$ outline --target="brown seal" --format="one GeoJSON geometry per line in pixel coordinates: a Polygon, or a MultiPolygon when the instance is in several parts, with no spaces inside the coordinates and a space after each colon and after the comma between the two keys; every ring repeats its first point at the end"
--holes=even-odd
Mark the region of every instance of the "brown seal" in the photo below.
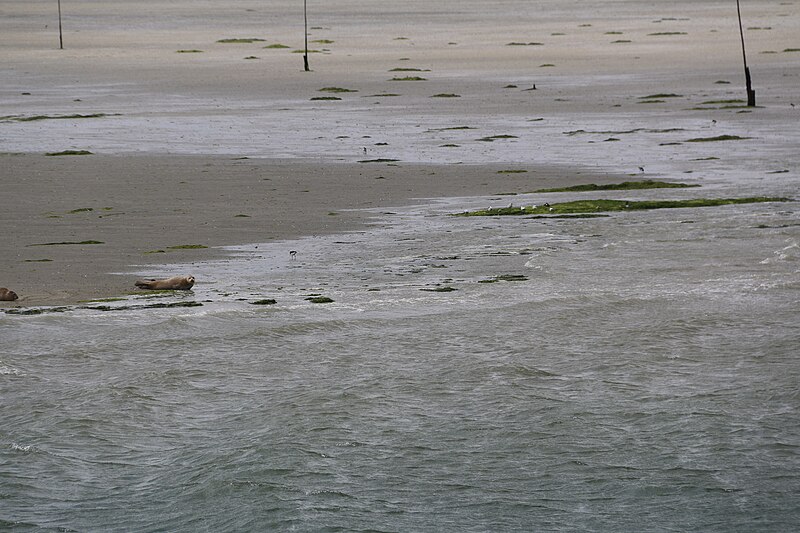
{"type": "Polygon", "coordinates": [[[3,287],[0,287],[0,301],[14,301],[18,299],[18,295],[13,291],[3,287]]]}
{"type": "Polygon", "coordinates": [[[135,282],[136,287],[144,289],[159,290],[187,290],[191,289],[196,279],[192,276],[177,276],[171,278],[159,280],[152,279],[148,280],[139,280],[135,282]]]}

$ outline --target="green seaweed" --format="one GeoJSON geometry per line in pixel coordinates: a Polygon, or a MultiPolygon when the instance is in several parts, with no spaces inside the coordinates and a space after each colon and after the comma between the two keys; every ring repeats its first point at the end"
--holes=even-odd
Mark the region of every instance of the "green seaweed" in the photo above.
{"type": "Polygon", "coordinates": [[[674,98],[678,98],[684,96],[682,95],[671,93],[660,93],[656,94],[639,97],[639,99],[653,99],[674,98]]]}
{"type": "Polygon", "coordinates": [[[421,291],[430,292],[439,292],[437,293],[452,292],[457,291],[458,289],[448,286],[440,286],[442,287],[428,288],[424,288],[420,289],[421,291]]]}
{"type": "Polygon", "coordinates": [[[328,297],[322,296],[312,296],[305,298],[308,302],[315,303],[315,304],[330,303],[334,302],[334,300],[328,297]]]}
{"type": "Polygon", "coordinates": [[[670,208],[685,208],[708,207],[737,204],[772,202],[787,202],[792,200],[788,198],[768,197],[748,197],[746,198],[732,198],[712,199],[702,198],[683,200],[656,200],[634,201],[599,199],[595,200],[581,200],[538,206],[491,208],[468,212],[454,214],[453,216],[515,216],[535,214],[571,214],[605,212],[644,210],[670,208]]]}
{"type": "Polygon", "coordinates": [[[45,258],[46,259],[32,259],[24,260],[24,262],[51,262],[54,260],[45,258]]]}
{"type": "Polygon", "coordinates": [[[397,67],[399,68],[394,68],[389,70],[389,72],[430,72],[430,69],[411,68],[401,67],[397,67]]]}
{"type": "Polygon", "coordinates": [[[497,173],[500,174],[513,174],[522,173],[526,173],[529,171],[522,169],[506,169],[504,170],[498,170],[497,173]]]}
{"type": "Polygon", "coordinates": [[[68,214],[74,214],[86,212],[90,212],[94,210],[93,208],[80,208],[69,211],[68,210],[68,214]]]}
{"type": "Polygon", "coordinates": [[[649,180],[641,181],[629,181],[611,184],[602,184],[600,185],[591,183],[567,187],[540,189],[533,192],[537,193],[570,192],[598,191],[599,190],[636,190],[647,189],[670,188],[681,188],[698,187],[701,185],[649,180]]]}
{"type": "Polygon", "coordinates": [[[741,140],[745,140],[750,138],[748,137],[742,137],[735,135],[719,135],[721,136],[710,137],[696,138],[688,139],[684,142],[691,142],[695,143],[700,142],[716,142],[720,141],[741,140]]]}
{"type": "Polygon", "coordinates": [[[256,38],[229,38],[225,39],[221,39],[216,41],[217,43],[228,44],[248,44],[256,42],[264,42],[266,39],[256,38]]]}
{"type": "Polygon", "coordinates": [[[462,96],[457,94],[451,93],[440,93],[430,96],[433,98],[457,98],[462,96]]]}
{"type": "Polygon", "coordinates": [[[106,244],[102,241],[90,240],[84,241],[69,241],[57,242],[41,243],[26,245],[30,247],[37,246],[46,246],[69,245],[91,245],[106,244]]]}
{"type": "Polygon", "coordinates": [[[278,43],[275,43],[262,47],[265,49],[286,49],[291,47],[289,46],[278,43]]]}
{"type": "Polygon", "coordinates": [[[176,53],[183,53],[181,54],[190,53],[201,53],[204,51],[197,49],[179,49],[181,50],[177,50],[176,53]]]}
{"type": "Polygon", "coordinates": [[[92,155],[92,152],[85,150],[64,150],[66,151],[46,153],[45,156],[67,156],[88,155],[92,155]]]}
{"type": "Polygon", "coordinates": [[[527,276],[515,274],[504,274],[489,279],[481,280],[477,283],[494,283],[502,281],[511,282],[517,282],[526,281],[529,279],[527,276]]]}
{"type": "Polygon", "coordinates": [[[358,92],[358,90],[344,88],[338,87],[324,87],[320,89],[318,89],[318,92],[341,93],[349,93],[358,92]]]}
{"type": "Polygon", "coordinates": [[[509,139],[518,138],[517,136],[504,134],[505,135],[497,135],[485,137],[477,139],[476,138],[477,141],[488,142],[494,142],[495,140],[504,139],[509,139]]]}
{"type": "Polygon", "coordinates": [[[312,101],[341,101],[342,99],[343,98],[332,96],[319,96],[317,97],[313,97],[309,99],[312,101]]]}
{"type": "Polygon", "coordinates": [[[257,300],[249,303],[252,305],[273,305],[278,303],[275,299],[260,299],[262,300],[257,300]]]}
{"type": "Polygon", "coordinates": [[[26,116],[17,116],[15,115],[0,117],[0,120],[10,121],[25,122],[47,120],[76,119],[81,119],[100,118],[110,116],[104,113],[95,113],[93,114],[50,115],[37,115],[25,117],[26,116]]]}
{"type": "Polygon", "coordinates": [[[389,80],[390,81],[427,81],[427,79],[422,77],[416,76],[408,76],[404,77],[396,77],[389,80]]]}
{"type": "Polygon", "coordinates": [[[187,244],[186,245],[182,245],[170,246],[166,249],[175,250],[199,249],[203,249],[208,248],[208,246],[200,244],[187,244]]]}

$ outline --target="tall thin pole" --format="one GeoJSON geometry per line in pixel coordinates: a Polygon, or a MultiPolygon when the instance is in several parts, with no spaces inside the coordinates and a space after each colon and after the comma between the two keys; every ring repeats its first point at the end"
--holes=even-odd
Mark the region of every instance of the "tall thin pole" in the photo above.
{"type": "Polygon", "coordinates": [[[59,29],[59,35],[60,49],[64,50],[63,49],[63,40],[62,25],[61,6],[61,2],[62,1],[58,0],[58,7],[59,29]]]}
{"type": "Polygon", "coordinates": [[[737,0],[737,11],[740,33],[742,48],[743,60],[745,76],[747,96],[747,105],[750,107],[756,107],[755,98],[755,92],[752,88],[751,78],[749,68],[747,64],[743,29],[741,17],[740,2],[737,0]]]}
{"type": "Polygon", "coordinates": [[[306,72],[310,71],[308,59],[308,35],[307,12],[307,0],[304,0],[304,36],[305,40],[304,55],[304,69],[306,72]]]}

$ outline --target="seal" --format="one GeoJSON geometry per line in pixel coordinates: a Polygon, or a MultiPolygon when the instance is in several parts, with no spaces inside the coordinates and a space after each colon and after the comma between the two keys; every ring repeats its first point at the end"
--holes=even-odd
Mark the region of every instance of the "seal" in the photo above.
{"type": "Polygon", "coordinates": [[[18,299],[18,295],[15,292],[4,287],[0,287],[0,301],[14,301],[18,299]]]}
{"type": "Polygon", "coordinates": [[[142,289],[159,290],[187,290],[191,289],[195,282],[195,278],[192,276],[178,276],[160,280],[153,279],[145,280],[139,280],[135,282],[135,286],[142,289]]]}

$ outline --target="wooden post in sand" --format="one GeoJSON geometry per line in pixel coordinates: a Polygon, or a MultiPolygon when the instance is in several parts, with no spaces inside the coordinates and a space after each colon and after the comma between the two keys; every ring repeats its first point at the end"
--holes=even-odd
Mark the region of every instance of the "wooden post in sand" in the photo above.
{"type": "Polygon", "coordinates": [[[61,4],[60,0],[58,0],[58,8],[59,30],[59,35],[60,49],[64,50],[63,49],[63,44],[62,23],[61,8],[61,4]]]}
{"type": "Polygon", "coordinates": [[[304,40],[305,44],[304,49],[304,71],[310,71],[308,59],[308,36],[307,13],[307,0],[304,0],[304,40]]]}
{"type": "Polygon", "coordinates": [[[747,97],[747,107],[756,107],[755,96],[755,92],[752,88],[751,78],[749,69],[747,65],[744,36],[742,24],[739,0],[737,0],[737,12],[740,32],[742,48],[744,67],[746,87],[747,97]]]}

